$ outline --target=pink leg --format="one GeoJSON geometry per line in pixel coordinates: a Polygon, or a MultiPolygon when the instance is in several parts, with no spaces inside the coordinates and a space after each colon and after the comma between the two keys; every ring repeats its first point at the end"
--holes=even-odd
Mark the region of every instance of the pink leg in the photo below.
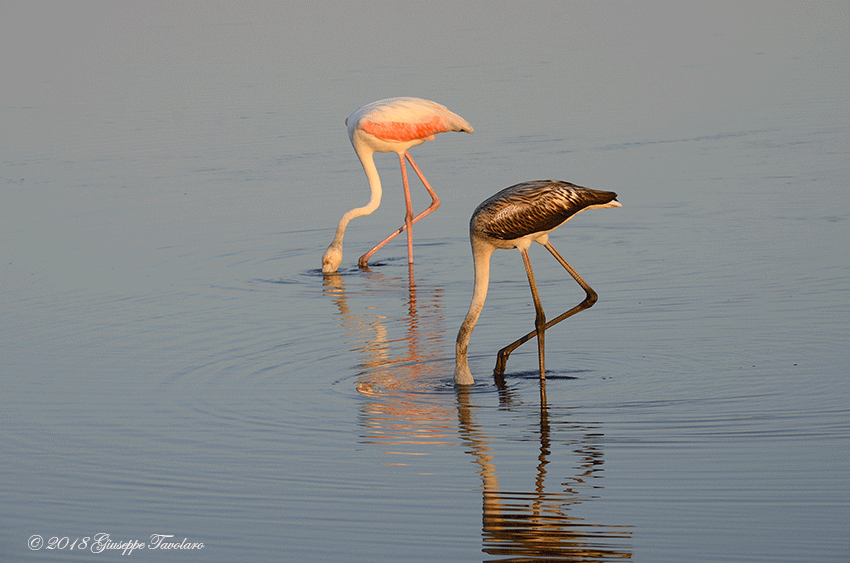
{"type": "Polygon", "coordinates": [[[405,223],[407,230],[408,258],[409,264],[413,264],[412,231],[413,217],[412,204],[406,168],[403,155],[399,154],[399,158],[403,182],[406,206],[405,223]]]}
{"type": "Polygon", "coordinates": [[[407,214],[405,218],[405,224],[395,231],[369,251],[360,257],[359,262],[359,267],[366,267],[372,255],[405,230],[408,230],[408,241],[409,263],[412,263],[412,224],[418,221],[438,208],[441,203],[438,197],[409,153],[405,151],[404,155],[410,163],[419,178],[432,198],[432,203],[428,208],[415,217],[410,218],[412,215],[412,204],[410,199],[406,168],[402,155],[399,155],[405,192],[407,210],[407,214]]]}
{"type": "Polygon", "coordinates": [[[432,197],[432,202],[429,207],[414,218],[414,222],[429,214],[438,208],[441,203],[437,195],[428,182],[412,158],[408,151],[404,154],[415,171],[431,197],[432,197]]]}

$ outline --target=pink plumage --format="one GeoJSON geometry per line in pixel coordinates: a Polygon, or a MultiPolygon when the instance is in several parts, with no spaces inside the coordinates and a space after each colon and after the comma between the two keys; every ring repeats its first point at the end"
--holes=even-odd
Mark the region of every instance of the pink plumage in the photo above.
{"type": "Polygon", "coordinates": [[[431,120],[415,123],[373,121],[366,119],[361,119],[358,123],[358,127],[367,133],[383,140],[407,142],[416,139],[433,140],[436,133],[446,132],[450,130],[444,121],[435,115],[431,120]]]}
{"type": "Polygon", "coordinates": [[[346,121],[351,137],[359,130],[383,141],[419,144],[426,140],[433,140],[435,135],[442,132],[457,131],[474,132],[472,126],[464,119],[436,102],[417,98],[401,97],[382,100],[368,104],[353,112],[346,121]]]}

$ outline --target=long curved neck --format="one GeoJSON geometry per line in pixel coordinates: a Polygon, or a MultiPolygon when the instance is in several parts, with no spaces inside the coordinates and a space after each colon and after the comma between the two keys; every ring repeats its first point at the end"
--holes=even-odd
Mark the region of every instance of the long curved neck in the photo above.
{"type": "Polygon", "coordinates": [[[380,178],[374,160],[374,151],[361,145],[355,145],[355,150],[360,160],[368,180],[371,192],[371,197],[369,203],[365,206],[352,209],[344,214],[339,223],[332,246],[337,246],[341,248],[344,235],[347,225],[352,219],[370,214],[376,210],[380,205],[382,194],[382,188],[380,178]]]}
{"type": "Polygon", "coordinates": [[[456,350],[455,383],[462,385],[472,385],[473,379],[468,364],[468,345],[471,335],[483,308],[488,289],[490,272],[490,258],[496,248],[473,238],[472,244],[474,265],[474,285],[472,301],[466,316],[459,330],[456,342],[456,350]]]}

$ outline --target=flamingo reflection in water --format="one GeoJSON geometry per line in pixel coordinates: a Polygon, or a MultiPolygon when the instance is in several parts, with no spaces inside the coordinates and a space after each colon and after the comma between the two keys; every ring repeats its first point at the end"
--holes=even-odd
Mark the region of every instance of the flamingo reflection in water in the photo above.
{"type": "Polygon", "coordinates": [[[599,481],[602,477],[603,451],[599,443],[602,436],[596,424],[565,424],[561,421],[551,425],[549,409],[545,401],[545,381],[541,381],[541,403],[539,417],[539,448],[533,490],[501,489],[497,472],[498,447],[494,446],[495,439],[487,436],[473,415],[481,410],[471,403],[470,386],[457,387],[459,428],[460,435],[479,468],[483,488],[483,551],[504,561],[606,561],[631,559],[633,554],[628,543],[632,535],[631,526],[589,523],[572,511],[580,505],[598,499],[599,481]],[[578,460],[565,474],[557,470],[557,461],[564,458],[563,453],[551,454],[560,445],[565,445],[578,460]],[[547,484],[547,477],[559,484],[554,488],[547,484]],[[553,426],[559,435],[553,438],[553,426]]]}
{"type": "MultiPolygon", "coordinates": [[[[436,456],[457,450],[458,437],[478,468],[482,481],[483,552],[507,561],[558,560],[604,561],[630,559],[631,526],[596,524],[581,518],[578,508],[598,497],[603,464],[600,425],[552,422],[545,398],[545,380],[540,384],[539,441],[538,453],[529,458],[528,471],[522,472],[533,482],[526,488],[501,489],[497,467],[500,451],[515,457],[524,440],[501,441],[489,436],[475,414],[488,410],[473,402],[476,397],[486,400],[494,395],[473,394],[470,386],[452,387],[445,379],[446,362],[433,360],[443,351],[446,320],[442,287],[418,287],[409,279],[406,325],[403,335],[392,335],[403,315],[396,314],[396,321],[371,309],[371,301],[364,313],[356,296],[379,292],[404,299],[404,280],[371,271],[353,282],[367,285],[348,294],[344,276],[326,276],[324,291],[338,309],[340,324],[353,336],[348,340],[363,357],[357,366],[356,389],[364,398],[359,417],[360,443],[381,449],[383,466],[414,466],[428,468],[436,456]],[[564,468],[564,457],[576,460],[564,468]],[[457,399],[454,408],[447,399],[453,395],[457,399]]],[[[524,404],[509,385],[494,389],[502,406],[498,418],[524,404]]]]}
{"type": "Polygon", "coordinates": [[[385,271],[366,270],[366,274],[352,279],[338,274],[326,275],[324,279],[324,292],[337,307],[340,325],[351,335],[345,340],[359,356],[356,368],[355,389],[364,400],[360,401],[359,425],[361,429],[360,443],[381,447],[384,455],[382,465],[407,465],[418,456],[426,455],[434,447],[456,446],[455,427],[455,409],[444,399],[453,389],[445,380],[445,364],[432,360],[444,352],[446,325],[443,286],[417,285],[412,277],[412,268],[408,267],[408,277],[390,275],[385,271]],[[388,300],[376,308],[374,295],[388,296],[388,300]],[[436,392],[440,400],[423,400],[436,392]],[[360,300],[366,294],[368,299],[360,300]]]}

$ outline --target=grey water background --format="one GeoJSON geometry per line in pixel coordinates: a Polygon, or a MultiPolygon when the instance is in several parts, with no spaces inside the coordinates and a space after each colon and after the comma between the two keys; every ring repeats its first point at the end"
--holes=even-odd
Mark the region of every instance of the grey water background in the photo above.
{"type": "MultiPolygon", "coordinates": [[[[0,559],[7,561],[91,560],[91,551],[27,548],[30,536],[148,541],[153,533],[205,544],[201,550],[135,551],[129,557],[152,561],[849,561],[850,550],[850,390],[848,181],[850,177],[850,6],[845,2],[580,3],[133,2],[0,3],[0,280],[0,559]],[[586,212],[552,234],[552,242],[599,293],[599,303],[548,332],[546,399],[541,399],[533,341],[514,352],[502,387],[490,377],[497,349],[533,328],[533,307],[518,252],[496,252],[490,295],[469,347],[476,386],[457,392],[451,384],[454,339],[471,297],[472,269],[466,222],[478,202],[512,183],[547,177],[617,192],[624,208],[586,212]],[[340,275],[323,279],[319,261],[343,212],[368,201],[367,183],[343,127],[344,118],[363,103],[400,94],[437,100],[471,121],[475,134],[445,134],[411,151],[444,205],[414,227],[415,268],[409,277],[403,239],[384,247],[367,272],[356,268],[357,257],[402,223],[403,201],[396,156],[376,156],[386,192],[378,212],[350,223],[340,275]]],[[[582,292],[545,250],[531,249],[546,312],[552,317],[582,300],[582,292]]],[[[429,200],[413,175],[414,206],[422,210],[429,200]]]]}

